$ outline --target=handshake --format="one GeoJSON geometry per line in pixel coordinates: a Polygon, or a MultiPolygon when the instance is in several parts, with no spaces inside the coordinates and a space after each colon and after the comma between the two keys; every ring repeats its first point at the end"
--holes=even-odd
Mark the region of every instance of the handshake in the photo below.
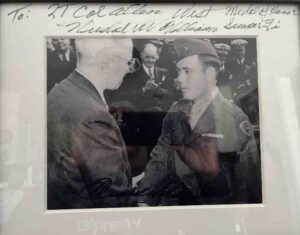
{"type": "Polygon", "coordinates": [[[213,178],[220,173],[220,167],[218,153],[217,141],[219,138],[223,138],[223,135],[215,133],[213,130],[203,133],[196,135],[192,137],[191,129],[188,120],[188,116],[187,114],[188,110],[184,110],[184,108],[188,109],[190,108],[186,108],[191,104],[184,104],[180,111],[178,111],[172,114],[167,115],[164,121],[163,128],[163,133],[168,133],[171,138],[169,145],[177,154],[182,161],[191,169],[195,172],[200,174],[203,173],[213,178]]]}

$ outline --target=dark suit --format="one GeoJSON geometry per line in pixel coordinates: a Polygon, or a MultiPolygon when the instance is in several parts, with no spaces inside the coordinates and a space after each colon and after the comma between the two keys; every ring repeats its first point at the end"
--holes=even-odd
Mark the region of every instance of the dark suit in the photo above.
{"type": "Polygon", "coordinates": [[[125,148],[120,131],[114,119],[109,113],[104,102],[95,87],[85,78],[75,71],[64,80],[52,89],[48,96],[48,198],[48,209],[80,208],[103,207],[118,207],[127,205],[127,196],[112,196],[112,194],[120,194],[131,188],[131,176],[130,169],[125,148]]]}
{"type": "Polygon", "coordinates": [[[49,53],[47,57],[47,93],[49,93],[52,88],[61,81],[65,78],[75,69],[77,60],[75,51],[71,48],[70,50],[69,57],[69,62],[65,59],[61,59],[56,51],[51,52],[47,52],[49,53]]]}
{"type": "Polygon", "coordinates": [[[112,99],[114,101],[118,100],[129,101],[135,106],[138,111],[150,111],[154,109],[154,108],[158,108],[162,111],[167,111],[171,105],[177,97],[173,97],[176,95],[173,83],[169,75],[168,70],[154,66],[154,79],[155,83],[160,87],[152,90],[145,91],[144,93],[142,89],[150,78],[150,77],[144,70],[143,65],[139,70],[134,73],[127,75],[124,79],[124,81],[120,88],[117,91],[113,92],[112,99]]]}

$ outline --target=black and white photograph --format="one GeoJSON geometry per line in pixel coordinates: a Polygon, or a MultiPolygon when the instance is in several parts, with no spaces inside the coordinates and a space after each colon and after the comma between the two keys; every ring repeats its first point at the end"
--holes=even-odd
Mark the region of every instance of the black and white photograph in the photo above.
{"type": "Polygon", "coordinates": [[[66,209],[138,207],[205,205],[262,204],[261,155],[260,144],[259,85],[256,37],[227,37],[211,38],[180,37],[170,38],[86,37],[54,37],[46,39],[47,55],[47,210],[66,209]]]}

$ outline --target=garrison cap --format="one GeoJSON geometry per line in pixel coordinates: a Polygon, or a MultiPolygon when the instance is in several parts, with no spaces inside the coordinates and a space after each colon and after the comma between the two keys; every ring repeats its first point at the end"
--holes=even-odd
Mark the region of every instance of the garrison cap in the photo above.
{"type": "Polygon", "coordinates": [[[177,62],[187,57],[194,55],[208,55],[214,57],[218,60],[219,59],[217,53],[215,49],[211,43],[205,40],[201,39],[175,39],[173,47],[174,50],[172,54],[174,60],[177,62]]]}
{"type": "Polygon", "coordinates": [[[243,39],[236,39],[231,41],[231,45],[236,49],[238,49],[244,46],[248,45],[248,41],[247,41],[243,39]]]}
{"type": "Polygon", "coordinates": [[[216,48],[217,53],[223,54],[227,54],[228,56],[228,52],[229,52],[231,48],[228,44],[222,43],[216,43],[215,45],[214,43],[215,50],[216,48]]]}

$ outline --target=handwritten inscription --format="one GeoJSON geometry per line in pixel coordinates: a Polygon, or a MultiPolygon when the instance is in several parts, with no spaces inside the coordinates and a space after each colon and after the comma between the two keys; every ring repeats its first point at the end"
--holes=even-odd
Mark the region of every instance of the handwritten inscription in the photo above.
{"type": "Polygon", "coordinates": [[[256,29],[264,29],[267,31],[280,28],[280,21],[277,21],[274,19],[275,18],[262,20],[258,22],[244,23],[239,23],[235,18],[231,18],[228,23],[228,24],[225,25],[224,28],[229,30],[230,29],[239,29],[243,30],[256,29]]]}
{"type": "Polygon", "coordinates": [[[28,8],[33,4],[30,4],[23,6],[14,10],[14,11],[8,13],[8,16],[12,16],[12,22],[14,22],[16,20],[21,21],[24,17],[28,18],[30,13],[31,13],[30,9],[28,8]]]}
{"type": "Polygon", "coordinates": [[[51,12],[47,16],[54,19],[58,17],[62,18],[66,16],[70,16],[77,19],[80,18],[89,18],[93,17],[96,18],[100,18],[108,16],[118,16],[139,15],[158,15],[164,13],[160,10],[156,10],[149,7],[148,4],[134,4],[118,7],[112,10],[108,10],[106,5],[100,5],[97,9],[93,9],[87,5],[65,4],[57,3],[49,6],[48,8],[51,12]]]}
{"type": "Polygon", "coordinates": [[[267,16],[283,15],[287,16],[294,15],[298,15],[298,11],[295,9],[283,9],[279,7],[281,6],[272,6],[268,5],[264,6],[259,6],[251,4],[246,8],[236,5],[230,5],[226,7],[226,11],[225,15],[234,16],[244,16],[248,15],[249,16],[253,15],[266,17],[267,16]]]}
{"type": "Polygon", "coordinates": [[[214,5],[210,5],[209,7],[202,9],[195,9],[195,5],[194,3],[191,7],[185,8],[180,8],[172,15],[172,19],[181,18],[179,19],[188,18],[197,18],[197,19],[201,18],[205,18],[207,17],[215,11],[221,10],[223,9],[218,9],[214,8],[214,5]]]}
{"type": "Polygon", "coordinates": [[[197,21],[190,23],[182,21],[178,22],[174,21],[171,21],[159,28],[160,33],[161,32],[163,32],[163,34],[167,34],[183,32],[201,32],[199,31],[206,32],[217,32],[217,27],[206,26],[205,24],[202,24],[197,21]]]}
{"type": "Polygon", "coordinates": [[[81,21],[64,24],[57,24],[57,26],[63,27],[67,28],[67,32],[82,33],[87,33],[91,34],[98,33],[126,33],[147,32],[151,32],[154,28],[156,24],[156,23],[152,21],[148,22],[140,23],[132,23],[132,22],[124,24],[120,21],[115,22],[109,25],[104,25],[96,24],[94,20],[91,20],[86,23],[79,22],[81,21]]]}
{"type": "MultiPolygon", "coordinates": [[[[206,5],[196,4],[178,5],[174,5],[166,10],[166,8],[144,3],[124,4],[115,5],[103,4],[94,5],[70,3],[55,3],[47,6],[47,13],[46,17],[58,27],[64,30],[68,33],[87,34],[103,34],[107,33],[111,34],[116,33],[121,34],[158,32],[164,34],[172,34],[186,32],[197,32],[214,33],[219,31],[220,29],[240,31],[254,30],[262,30],[267,32],[280,29],[283,17],[299,16],[298,8],[279,6],[281,5],[256,5],[252,4],[244,5],[235,4],[219,5],[214,4],[206,5]],[[134,21],[131,20],[133,15],[134,21]]],[[[31,16],[33,9],[31,3],[26,5],[20,6],[7,14],[12,23],[22,23],[31,16]]]]}
{"type": "Polygon", "coordinates": [[[120,21],[115,22],[109,25],[96,24],[96,21],[91,20],[84,24],[81,22],[76,22],[64,24],[58,24],[58,26],[67,28],[68,33],[72,32],[79,33],[87,33],[91,34],[96,33],[129,33],[146,32],[150,32],[156,29],[160,32],[164,34],[171,34],[181,32],[217,32],[217,27],[206,26],[204,23],[200,23],[196,21],[189,23],[182,21],[176,22],[178,21],[169,21],[165,23],[161,22],[152,21],[148,21],[141,23],[134,23],[132,22],[124,24],[120,21]]]}

